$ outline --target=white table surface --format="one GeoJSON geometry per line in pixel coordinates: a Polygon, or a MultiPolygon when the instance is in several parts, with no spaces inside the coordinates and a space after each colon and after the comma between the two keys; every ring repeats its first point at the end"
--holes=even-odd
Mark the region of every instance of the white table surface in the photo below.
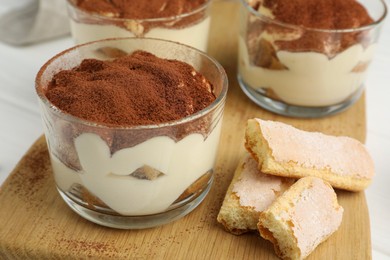
{"type": "MultiPolygon", "coordinates": [[[[0,186],[30,146],[43,132],[34,86],[34,80],[37,72],[46,61],[59,52],[73,45],[72,40],[69,37],[25,47],[14,47],[0,43],[0,182],[0,186]]],[[[367,126],[367,137],[366,144],[375,162],[376,168],[376,175],[372,184],[366,191],[371,224],[373,259],[390,259],[390,47],[390,22],[387,22],[383,29],[375,59],[371,65],[368,77],[366,94],[367,126]]]]}

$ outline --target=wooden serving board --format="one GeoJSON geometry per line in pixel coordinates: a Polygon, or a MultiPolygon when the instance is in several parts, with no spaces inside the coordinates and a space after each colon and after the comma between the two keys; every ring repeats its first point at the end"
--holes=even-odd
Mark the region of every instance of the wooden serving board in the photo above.
{"type": "MultiPolygon", "coordinates": [[[[57,192],[53,178],[46,145],[43,136],[34,144],[22,159],[0,189],[0,259],[126,259],[276,259],[272,245],[255,233],[246,234],[239,236],[232,235],[224,230],[215,220],[240,156],[244,153],[244,127],[247,119],[254,117],[282,121],[306,130],[321,131],[329,134],[350,136],[364,142],[365,136],[365,105],[364,96],[350,109],[338,115],[320,119],[295,119],[282,117],[266,112],[252,103],[241,91],[236,80],[236,59],[237,17],[238,3],[219,1],[214,4],[209,51],[225,68],[229,76],[230,85],[225,112],[223,129],[215,173],[215,181],[208,196],[192,213],[177,221],[160,227],[143,230],[119,230],[102,227],[81,218],[68,208],[57,192]]],[[[371,259],[371,244],[368,212],[364,192],[354,193],[338,191],[339,201],[345,210],[342,224],[339,230],[313,252],[307,259],[371,259]]]]}

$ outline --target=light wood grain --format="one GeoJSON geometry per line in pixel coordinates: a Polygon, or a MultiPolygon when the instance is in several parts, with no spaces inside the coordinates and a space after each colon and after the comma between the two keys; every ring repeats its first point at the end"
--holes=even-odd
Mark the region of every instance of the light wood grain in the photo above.
{"type": "MultiPolygon", "coordinates": [[[[119,230],[102,227],[84,220],[68,208],[59,196],[53,179],[46,145],[43,137],[36,142],[21,160],[0,189],[0,259],[135,259],[277,259],[270,243],[262,239],[255,233],[235,236],[228,233],[215,221],[226,190],[239,159],[244,150],[243,144],[244,126],[247,119],[253,117],[283,121],[307,130],[314,130],[337,135],[348,135],[361,141],[365,140],[365,105],[364,96],[351,108],[344,113],[327,118],[306,120],[281,117],[267,112],[254,105],[239,89],[236,79],[236,69],[237,3],[220,1],[213,5],[213,17],[209,49],[209,53],[218,59],[225,68],[229,76],[229,91],[225,111],[223,130],[215,172],[215,181],[206,199],[191,213],[178,221],[160,227],[143,230],[119,230]]],[[[339,201],[345,210],[343,221],[340,229],[310,255],[308,259],[371,259],[371,244],[368,212],[364,193],[353,193],[338,191],[339,201]]]]}

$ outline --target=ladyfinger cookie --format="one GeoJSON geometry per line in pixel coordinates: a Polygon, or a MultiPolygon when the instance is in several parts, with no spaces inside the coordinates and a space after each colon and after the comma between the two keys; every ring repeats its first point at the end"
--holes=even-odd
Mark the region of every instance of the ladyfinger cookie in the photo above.
{"type": "Polygon", "coordinates": [[[318,132],[309,132],[301,130],[280,122],[257,119],[250,119],[247,124],[245,137],[246,141],[245,145],[247,149],[258,162],[260,170],[265,173],[283,177],[300,178],[307,176],[314,176],[319,177],[329,182],[333,187],[353,191],[359,191],[365,189],[370,183],[374,174],[374,164],[372,159],[364,145],[351,137],[326,135],[318,132]]]}
{"type": "Polygon", "coordinates": [[[272,203],[271,206],[261,213],[259,218],[258,227],[261,236],[273,243],[276,254],[283,259],[303,259],[309,255],[317,246],[328,238],[333,233],[338,229],[342,221],[343,209],[338,203],[336,194],[330,184],[319,178],[315,177],[305,177],[300,179],[272,203]]]}
{"type": "Polygon", "coordinates": [[[223,225],[227,231],[231,232],[232,234],[239,235],[249,231],[257,231],[257,225],[260,213],[264,210],[282,193],[289,187],[290,187],[295,180],[286,178],[268,175],[261,173],[257,168],[257,163],[249,154],[245,154],[241,159],[237,167],[233,178],[225,196],[221,209],[217,217],[217,221],[223,225]]]}

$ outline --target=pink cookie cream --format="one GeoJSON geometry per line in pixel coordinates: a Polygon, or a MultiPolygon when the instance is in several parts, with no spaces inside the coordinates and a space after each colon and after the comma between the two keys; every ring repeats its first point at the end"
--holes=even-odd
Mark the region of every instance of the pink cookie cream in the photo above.
{"type": "Polygon", "coordinates": [[[298,129],[286,124],[279,122],[256,119],[260,126],[263,136],[268,143],[269,148],[271,149],[273,158],[278,162],[294,162],[301,166],[306,168],[323,169],[330,169],[334,172],[340,175],[351,176],[355,176],[370,179],[374,176],[374,164],[372,159],[364,145],[358,141],[352,138],[344,136],[333,136],[327,135],[317,132],[309,132],[298,129]]]}
{"type": "Polygon", "coordinates": [[[293,182],[293,180],[277,176],[267,175],[261,172],[257,168],[257,163],[252,157],[248,155],[245,159],[242,171],[239,179],[234,185],[232,190],[239,198],[239,202],[241,206],[251,207],[255,210],[259,212],[263,211],[271,205],[274,200],[290,186],[293,182]]]}

